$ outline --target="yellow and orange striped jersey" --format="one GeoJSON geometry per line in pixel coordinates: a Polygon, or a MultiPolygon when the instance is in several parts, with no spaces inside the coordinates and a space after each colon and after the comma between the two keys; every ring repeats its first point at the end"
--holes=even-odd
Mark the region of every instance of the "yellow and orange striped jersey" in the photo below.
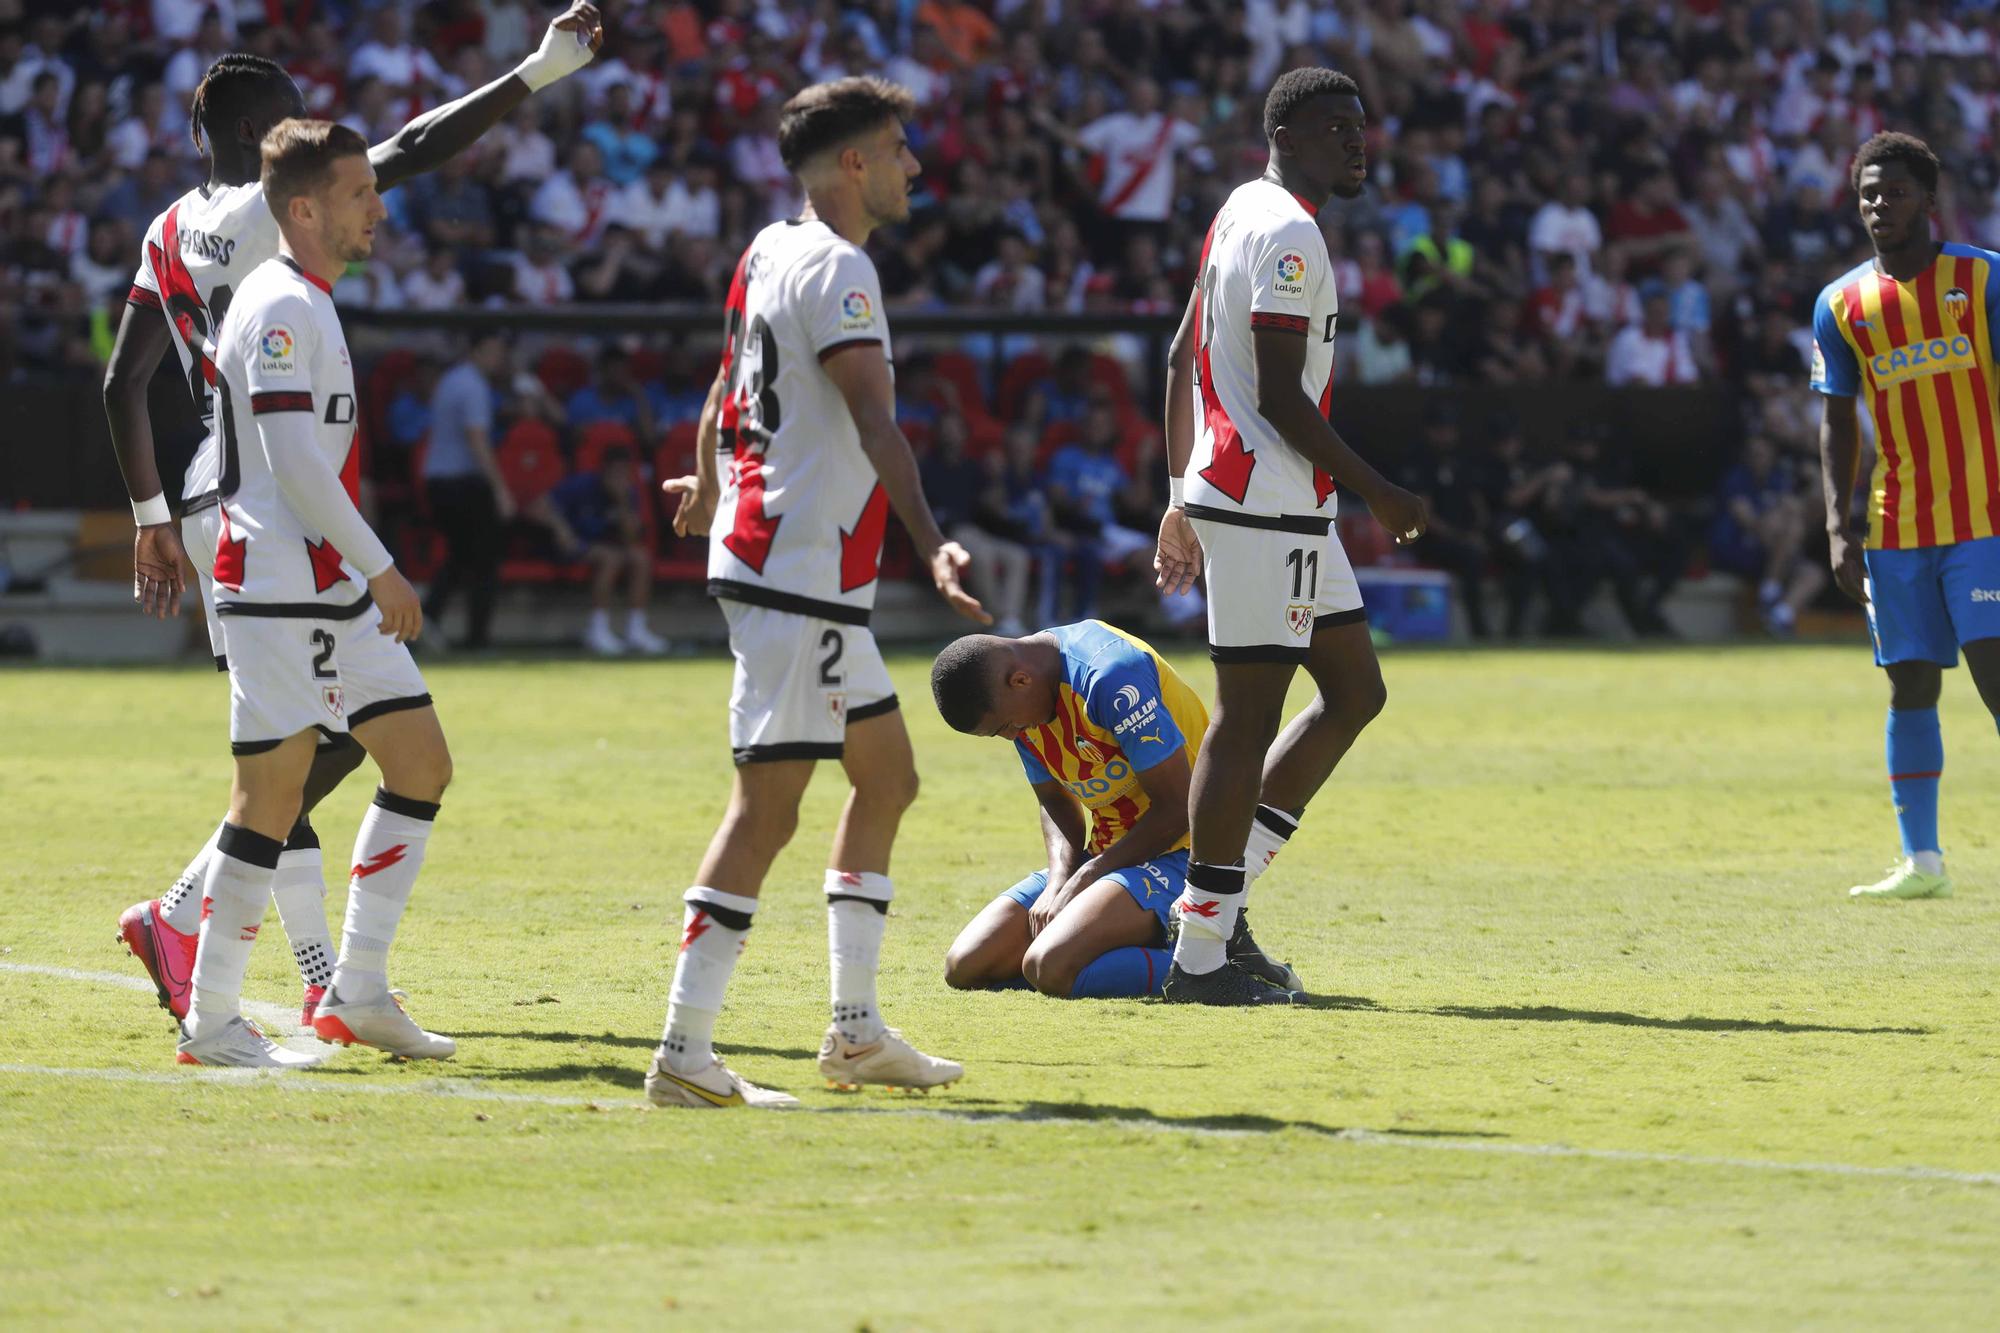
{"type": "MultiPolygon", "coordinates": [[[[1092,814],[1089,854],[1102,852],[1125,834],[1151,804],[1137,775],[1182,751],[1192,766],[1208,722],[1207,710],[1193,690],[1148,644],[1100,621],[1085,621],[1049,630],[1061,649],[1065,677],[1057,685],[1057,716],[1048,723],[1022,734],[1015,743],[1030,783],[1060,782],[1092,814]]],[[[1182,850],[1190,844],[1185,834],[1170,850],[1182,850]]]]}
{"type": "Polygon", "coordinates": [[[1832,396],[1863,397],[1875,428],[1878,457],[1870,482],[1869,547],[1901,550],[1944,545],[2000,534],[2000,432],[1993,321],[2000,318],[2000,253],[1947,242],[1927,270],[1905,283],[1880,272],[1871,259],[1825,287],[1815,304],[1812,388],[1832,396]]]}

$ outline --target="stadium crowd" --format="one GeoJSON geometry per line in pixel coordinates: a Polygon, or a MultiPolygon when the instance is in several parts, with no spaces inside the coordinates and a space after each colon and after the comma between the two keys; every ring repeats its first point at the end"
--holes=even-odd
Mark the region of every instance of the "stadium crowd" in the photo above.
{"type": "MultiPolygon", "coordinates": [[[[891,308],[1178,314],[1207,221],[1233,186],[1262,169],[1261,94],[1283,68],[1323,62],[1353,73],[1371,113],[1371,183],[1363,200],[1321,214],[1342,297],[1339,384],[1727,386],[1742,405],[1742,455],[1702,503],[1669,502],[1628,484],[1615,443],[1585,424],[1568,439],[1526,441],[1509,421],[1458,420],[1445,393],[1408,458],[1406,482],[1432,495],[1440,520],[1417,556],[1459,574],[1476,632],[1575,632],[1588,577],[1609,580],[1634,631],[1664,631],[1659,602],[1695,555],[1757,583],[1767,625],[1783,633],[1820,589],[1813,396],[1805,389],[1811,303],[1820,285],[1867,253],[1846,178],[1852,148],[1885,125],[1926,136],[1945,163],[1944,236],[2000,245],[1993,139],[2000,126],[2000,10],[1978,0],[1618,3],[1545,0],[871,0],[603,1],[610,38],[599,60],[440,172],[397,190],[375,256],[337,289],[342,305],[435,310],[600,301],[720,304],[733,259],[757,228],[797,207],[773,137],[779,105],[803,84],[852,72],[882,72],[916,92],[912,145],[925,167],[911,223],[875,249],[891,308]],[[1490,616],[1479,590],[1496,577],[1507,609],[1490,616]]],[[[217,54],[243,48],[281,60],[320,111],[380,142],[416,112],[484,81],[528,47],[545,16],[522,0],[364,4],[351,0],[111,0],[91,6],[0,0],[0,381],[100,373],[147,221],[205,173],[185,125],[189,91],[217,54]]],[[[1103,571],[1139,566],[1163,495],[1145,342],[1009,338],[997,363],[943,343],[899,360],[899,394],[942,515],[977,551],[1002,614],[1025,622],[1091,611],[1103,571]]],[[[463,482],[493,491],[476,524],[436,514],[455,545],[448,582],[490,602],[491,566],[524,552],[516,518],[541,518],[532,554],[569,567],[593,543],[546,501],[564,474],[596,474],[608,452],[623,486],[684,459],[715,351],[711,339],[462,347],[409,335],[369,386],[373,473],[418,495],[463,482]],[[413,460],[440,413],[465,414],[465,363],[491,387],[486,447],[413,460]],[[520,423],[552,459],[503,475],[499,455],[520,423]]],[[[616,549],[653,543],[669,572],[685,563],[648,498],[635,516],[585,524],[616,549]]],[[[625,564],[591,556],[605,606],[625,564]]]]}

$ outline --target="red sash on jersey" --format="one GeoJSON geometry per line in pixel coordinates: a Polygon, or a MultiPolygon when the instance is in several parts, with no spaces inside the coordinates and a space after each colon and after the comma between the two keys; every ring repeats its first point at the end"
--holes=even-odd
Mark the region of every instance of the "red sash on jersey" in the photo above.
{"type": "Polygon", "coordinates": [[[586,217],[578,238],[582,242],[587,243],[596,239],[610,196],[609,186],[601,181],[592,183],[583,193],[586,217]]]}
{"type": "Polygon", "coordinates": [[[1104,211],[1115,215],[1150,178],[1163,159],[1168,142],[1177,123],[1170,114],[1162,113],[1162,123],[1152,142],[1148,145],[1138,168],[1111,198],[1101,205],[1104,211]]]}

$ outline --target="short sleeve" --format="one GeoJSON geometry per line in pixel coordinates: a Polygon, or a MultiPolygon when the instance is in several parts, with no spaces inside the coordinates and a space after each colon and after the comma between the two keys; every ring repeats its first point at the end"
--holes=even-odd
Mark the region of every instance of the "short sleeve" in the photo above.
{"type": "Polygon", "coordinates": [[[133,278],[127,298],[128,304],[151,309],[162,309],[163,302],[157,278],[148,262],[142,257],[133,278]]]}
{"type": "Polygon", "coordinates": [[[1107,152],[1119,142],[1123,125],[1122,118],[1114,114],[1102,117],[1081,128],[1076,135],[1077,141],[1092,152],[1100,153],[1107,152]]]}
{"type": "Polygon", "coordinates": [[[1121,653],[1096,673],[1085,695],[1085,710],[1092,722],[1110,732],[1135,771],[1142,772],[1182,751],[1186,740],[1163,700],[1157,667],[1151,658],[1134,648],[1121,653]]]}
{"type": "Polygon", "coordinates": [[[800,305],[808,343],[822,360],[836,350],[855,343],[884,341],[884,329],[881,290],[875,267],[866,254],[850,245],[832,246],[798,269],[800,305]]]}
{"type": "Polygon", "coordinates": [[[1316,297],[1322,283],[1328,280],[1325,248],[1314,223],[1306,222],[1286,225],[1251,240],[1251,328],[1273,327],[1303,334],[1310,332],[1316,297]]]}
{"type": "Polygon", "coordinates": [[[1855,397],[1859,390],[1859,371],[1857,358],[1842,332],[1838,320],[1833,311],[1829,292],[1823,292],[1815,303],[1814,312],[1810,388],[1831,396],[1855,397]]]}
{"type": "Polygon", "coordinates": [[[263,304],[259,310],[249,311],[236,333],[236,353],[243,358],[253,414],[291,410],[314,411],[312,370],[317,348],[316,316],[310,304],[301,297],[288,296],[263,304]]]}
{"type": "Polygon", "coordinates": [[[1056,781],[1046,767],[1027,744],[1017,739],[1016,746],[1026,777],[1032,786],[1056,781]]]}

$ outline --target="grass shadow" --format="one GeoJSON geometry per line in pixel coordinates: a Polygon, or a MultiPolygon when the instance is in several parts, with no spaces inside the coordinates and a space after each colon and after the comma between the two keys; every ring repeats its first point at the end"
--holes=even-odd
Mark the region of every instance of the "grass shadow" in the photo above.
{"type": "MultiPolygon", "coordinates": [[[[1358,1135],[1448,1139],[1501,1139],[1509,1136],[1491,1131],[1439,1129],[1380,1129],[1336,1126],[1316,1121],[1250,1113],[1228,1113],[1179,1116],[1160,1113],[1144,1107],[1072,1102],[1026,1101],[1004,1110],[977,1107],[1006,1105],[986,1100],[954,1097],[948,1102],[927,1106],[921,1101],[903,1110],[920,1110],[971,1123],[996,1123],[1066,1121],[1210,1133],[1264,1134],[1291,1129],[1336,1139],[1358,1135]]],[[[897,1114],[897,1109],[876,1106],[849,1107],[855,1113],[897,1114]]]]}
{"type": "MultiPolygon", "coordinates": [[[[588,1034],[565,1031],[474,1031],[453,1033],[460,1040],[494,1039],[501,1040],[519,1040],[651,1051],[659,1045],[659,1039],[653,1037],[620,1035],[612,1033],[588,1034]]],[[[716,1042],[717,1051],[725,1055],[765,1056],[789,1059],[816,1059],[818,1052],[816,1048],[779,1048],[716,1042]]]]}
{"type": "Polygon", "coordinates": [[[1509,1022],[1569,1022],[1696,1032],[1931,1036],[1934,1029],[1921,1026],[1853,1026],[1774,1019],[1725,1018],[1694,1015],[1672,1018],[1609,1010],[1576,1009],[1547,1005],[1447,1005],[1428,1007],[1388,1007],[1366,997],[1308,994],[1299,1007],[1509,1022]]]}

